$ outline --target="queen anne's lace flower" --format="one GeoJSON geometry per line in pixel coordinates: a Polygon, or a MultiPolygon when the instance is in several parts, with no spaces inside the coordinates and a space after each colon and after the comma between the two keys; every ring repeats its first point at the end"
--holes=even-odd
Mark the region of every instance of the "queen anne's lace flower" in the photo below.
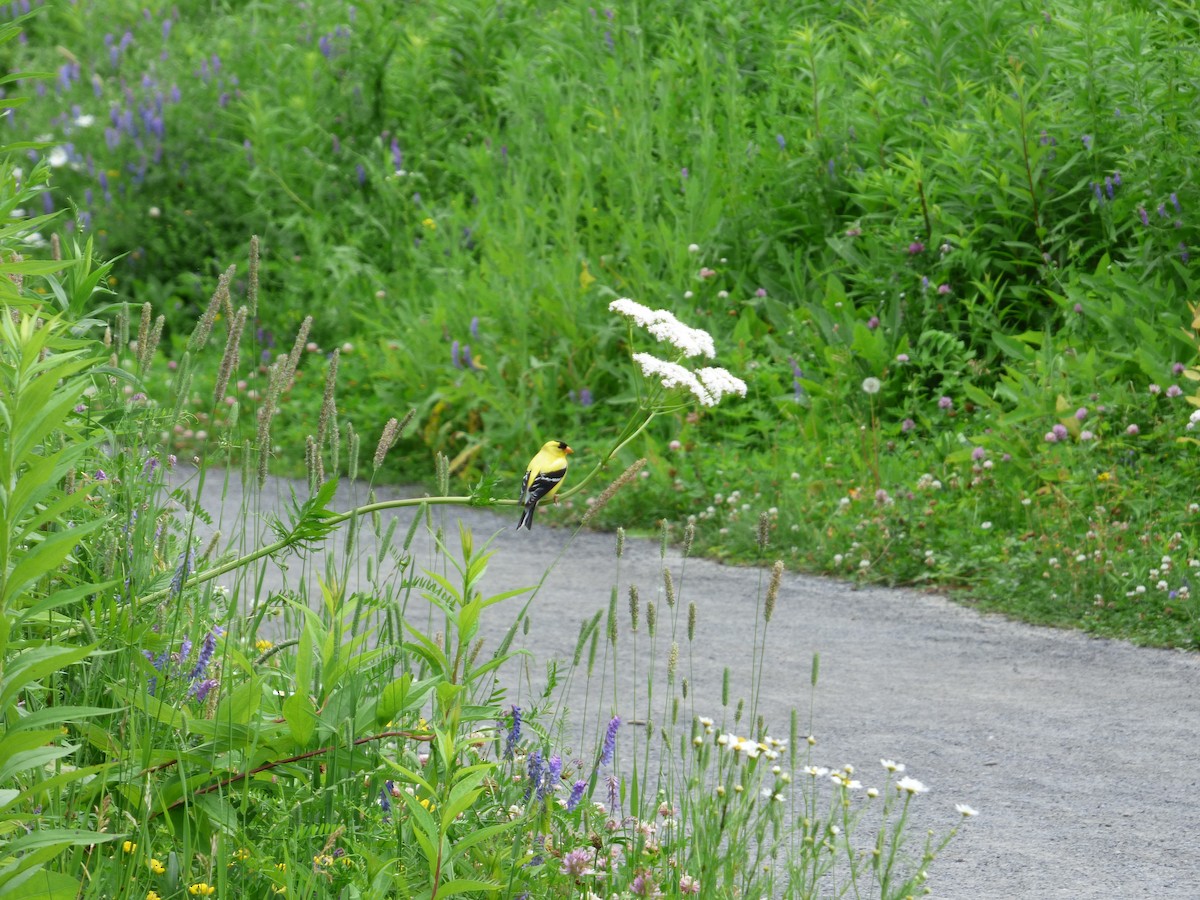
{"type": "Polygon", "coordinates": [[[700,381],[695,374],[681,365],[663,360],[646,353],[635,353],[631,357],[641,368],[646,377],[657,378],[665,389],[684,388],[688,390],[705,406],[716,406],[716,400],[700,381]]]}
{"type": "Polygon", "coordinates": [[[727,394],[734,394],[744,397],[747,392],[747,386],[744,381],[734,376],[725,369],[718,367],[706,367],[701,369],[696,373],[699,379],[706,389],[713,397],[714,403],[718,403],[727,394]]]}
{"type": "Polygon", "coordinates": [[[715,358],[715,346],[711,335],[701,329],[692,328],[679,321],[672,313],[663,309],[653,310],[628,298],[621,298],[609,304],[609,310],[628,318],[640,327],[644,328],[658,341],[671,344],[689,358],[702,355],[711,358],[715,358]]]}

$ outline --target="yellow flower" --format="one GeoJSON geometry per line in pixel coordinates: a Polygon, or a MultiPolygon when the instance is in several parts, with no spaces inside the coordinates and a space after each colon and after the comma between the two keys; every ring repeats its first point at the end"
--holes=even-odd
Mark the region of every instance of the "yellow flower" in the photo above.
{"type": "Polygon", "coordinates": [[[251,854],[250,849],[243,847],[237,850],[234,854],[234,859],[241,861],[249,858],[251,854]]]}
{"type": "Polygon", "coordinates": [[[138,845],[134,842],[127,840],[123,842],[122,846],[123,852],[131,854],[136,852],[138,845]]]}
{"type": "Polygon", "coordinates": [[[255,648],[260,652],[264,652],[271,649],[274,645],[272,641],[262,638],[255,642],[255,648]]]}
{"type": "Polygon", "coordinates": [[[212,896],[216,891],[215,887],[203,882],[192,884],[188,889],[189,893],[196,896],[212,896]]]}
{"type": "Polygon", "coordinates": [[[150,890],[146,896],[146,900],[161,900],[160,896],[155,890],[150,890]]]}
{"type": "Polygon", "coordinates": [[[281,895],[287,893],[287,887],[283,885],[275,886],[271,889],[273,893],[281,895]]]}
{"type": "Polygon", "coordinates": [[[313,861],[314,867],[321,868],[331,866],[334,861],[332,856],[328,854],[323,853],[314,856],[313,861]]]}
{"type": "Polygon", "coordinates": [[[165,865],[159,860],[155,858],[151,858],[149,862],[149,866],[154,875],[161,875],[165,873],[166,869],[165,865]]]}
{"type": "Polygon", "coordinates": [[[434,219],[428,217],[422,220],[422,225],[429,230],[436,230],[437,225],[434,219]]]}
{"type": "Polygon", "coordinates": [[[280,862],[275,865],[275,868],[280,871],[286,871],[287,866],[286,862],[280,862]]]}
{"type": "Polygon", "coordinates": [[[1097,476],[1097,480],[1103,482],[1107,482],[1112,478],[1111,473],[1104,471],[1106,472],[1100,472],[1097,476]]]}
{"type": "Polygon", "coordinates": [[[436,809],[436,805],[431,802],[431,798],[424,798],[419,801],[421,806],[427,810],[431,812],[436,809]]]}

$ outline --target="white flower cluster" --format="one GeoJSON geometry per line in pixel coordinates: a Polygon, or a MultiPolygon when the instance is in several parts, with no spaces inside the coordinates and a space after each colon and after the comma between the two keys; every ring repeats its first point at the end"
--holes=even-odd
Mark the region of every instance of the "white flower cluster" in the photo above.
{"type": "Polygon", "coordinates": [[[663,309],[653,310],[628,298],[622,298],[610,303],[609,309],[631,320],[640,327],[646,329],[656,340],[670,344],[689,358],[702,355],[711,359],[715,357],[715,347],[711,335],[700,329],[694,329],[682,323],[670,312],[663,309]]]}
{"type": "MultiPolygon", "coordinates": [[[[644,376],[657,379],[665,389],[680,388],[689,391],[703,406],[715,406],[727,395],[733,394],[744,397],[748,391],[746,383],[723,368],[706,367],[693,371],[678,363],[667,361],[640,351],[631,356],[639,366],[644,376]]],[[[715,358],[715,347],[712,337],[705,331],[686,326],[667,310],[653,310],[628,298],[622,298],[610,303],[609,309],[648,331],[659,342],[670,344],[688,358],[699,356],[715,358]]]]}

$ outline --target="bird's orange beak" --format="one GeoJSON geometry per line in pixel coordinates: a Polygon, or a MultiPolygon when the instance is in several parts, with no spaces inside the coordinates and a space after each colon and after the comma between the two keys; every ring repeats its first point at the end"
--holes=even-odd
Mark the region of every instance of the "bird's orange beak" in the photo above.
{"type": "Polygon", "coordinates": [[[569,455],[574,453],[574,452],[572,448],[568,446],[568,447],[564,448],[564,454],[565,454],[569,455]]]}

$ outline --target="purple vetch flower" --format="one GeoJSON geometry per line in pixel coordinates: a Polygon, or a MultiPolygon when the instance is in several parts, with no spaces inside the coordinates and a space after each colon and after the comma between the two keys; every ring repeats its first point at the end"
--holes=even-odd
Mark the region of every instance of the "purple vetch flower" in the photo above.
{"type": "Polygon", "coordinates": [[[921,288],[922,292],[926,292],[929,288],[931,283],[928,276],[922,276],[921,283],[921,288]]]}
{"type": "Polygon", "coordinates": [[[621,724],[621,720],[619,716],[614,716],[610,721],[607,727],[600,757],[600,764],[605,765],[610,765],[613,759],[617,732],[621,724]]]}
{"type": "Polygon", "coordinates": [[[252,167],[255,165],[254,157],[251,140],[248,138],[244,140],[243,145],[246,155],[247,164],[252,167]]]}
{"type": "Polygon", "coordinates": [[[1160,218],[1168,218],[1168,213],[1166,209],[1165,204],[1160,203],[1157,208],[1157,213],[1160,218]]]}
{"type": "Polygon", "coordinates": [[[326,34],[321,36],[318,42],[319,49],[323,56],[327,59],[331,58],[333,54],[333,49],[330,35],[326,34]]]}
{"type": "Polygon", "coordinates": [[[1097,203],[1103,204],[1104,200],[1102,188],[1100,184],[1096,182],[1092,182],[1091,185],[1095,199],[1096,199],[1097,203]]]}
{"type": "Polygon", "coordinates": [[[525,795],[527,800],[534,788],[540,791],[544,773],[544,766],[541,752],[538,750],[532,750],[527,759],[527,787],[525,795]]]}
{"type": "Polygon", "coordinates": [[[1148,213],[1144,206],[1138,205],[1138,214],[1143,226],[1149,226],[1150,222],[1148,213]]]}
{"type": "Polygon", "coordinates": [[[620,808],[620,782],[616,775],[610,773],[605,777],[605,781],[607,790],[608,808],[610,815],[619,818],[617,813],[620,808]]]}
{"type": "Polygon", "coordinates": [[[1083,134],[1081,138],[1085,150],[1090,151],[1092,148],[1093,140],[1093,136],[1090,134],[1083,134]]]}
{"type": "Polygon", "coordinates": [[[1105,194],[1110,201],[1114,198],[1114,183],[1111,177],[1106,176],[1104,180],[1105,190],[1105,194]]]}
{"type": "Polygon", "coordinates": [[[367,174],[364,166],[360,163],[356,165],[356,178],[359,185],[363,185],[367,179],[367,174]]]}
{"type": "Polygon", "coordinates": [[[189,675],[189,679],[194,682],[203,677],[210,663],[216,649],[216,630],[207,633],[203,642],[195,664],[189,675]]]}
{"type": "Polygon", "coordinates": [[[385,787],[379,791],[379,803],[381,810],[385,816],[389,813],[391,808],[390,793],[392,785],[392,781],[385,781],[385,787]]]}
{"type": "Polygon", "coordinates": [[[777,134],[775,138],[776,142],[778,146],[781,150],[786,148],[786,140],[783,134],[777,134]]]}
{"type": "Polygon", "coordinates": [[[689,177],[689,170],[686,166],[681,168],[680,174],[682,179],[685,180],[689,177]]]}
{"type": "Polygon", "coordinates": [[[566,812],[573,812],[579,804],[588,786],[588,781],[580,779],[576,781],[567,802],[566,807],[566,812]]]}
{"type": "Polygon", "coordinates": [[[514,756],[515,750],[520,740],[522,720],[521,715],[521,707],[514,705],[511,710],[511,725],[507,736],[504,753],[504,759],[510,759],[514,756]]]}
{"type": "Polygon", "coordinates": [[[390,149],[392,158],[393,168],[398,171],[403,168],[403,154],[399,144],[398,138],[393,137],[390,145],[390,149]]]}
{"type": "Polygon", "coordinates": [[[1120,187],[1122,183],[1121,174],[1119,170],[1114,170],[1112,177],[1112,182],[1115,187],[1120,187]]]}
{"type": "Polygon", "coordinates": [[[1169,200],[1177,213],[1181,213],[1181,205],[1176,192],[1172,192],[1169,196],[1169,200]]]}
{"type": "Polygon", "coordinates": [[[207,678],[195,683],[189,690],[189,695],[200,702],[204,702],[212,689],[217,686],[219,682],[213,678],[207,678]]]}
{"type": "Polygon", "coordinates": [[[341,149],[340,140],[336,134],[331,136],[331,150],[333,155],[339,155],[341,149]]]}
{"type": "Polygon", "coordinates": [[[579,390],[578,400],[579,404],[584,407],[589,407],[594,404],[594,400],[592,392],[589,387],[584,387],[579,390]]]}
{"type": "Polygon", "coordinates": [[[1190,261],[1190,255],[1186,243],[1182,242],[1178,245],[1181,260],[1185,265],[1190,261]]]}
{"type": "Polygon", "coordinates": [[[470,345],[463,344],[462,347],[462,360],[463,368],[471,370],[476,369],[471,353],[470,345]]]}
{"type": "Polygon", "coordinates": [[[611,53],[614,49],[615,45],[611,30],[606,29],[604,33],[604,40],[607,48],[611,53]]]}
{"type": "Polygon", "coordinates": [[[469,332],[473,338],[478,338],[479,332],[479,316],[475,316],[470,320],[469,327],[469,332]]]}

